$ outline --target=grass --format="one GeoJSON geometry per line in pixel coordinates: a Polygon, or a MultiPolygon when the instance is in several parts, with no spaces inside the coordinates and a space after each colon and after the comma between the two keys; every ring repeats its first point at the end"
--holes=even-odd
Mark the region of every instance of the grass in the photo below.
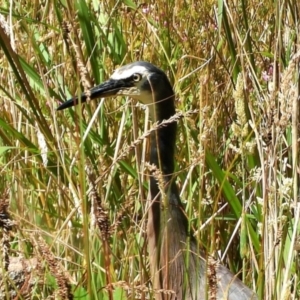
{"type": "MultiPolygon", "coordinates": [[[[300,7],[298,1],[275,2],[269,1],[214,2],[209,0],[200,2],[160,1],[150,4],[127,1],[65,1],[27,2],[18,1],[1,1],[0,16],[0,106],[0,212],[2,232],[2,262],[4,271],[13,258],[23,257],[26,263],[30,262],[35,266],[26,276],[18,295],[22,299],[77,299],[149,299],[155,294],[151,287],[145,230],[147,214],[147,153],[148,112],[144,107],[127,99],[98,100],[81,107],[60,112],[55,110],[59,103],[107,79],[117,66],[137,60],[148,60],[166,71],[174,86],[178,111],[184,113],[180,119],[177,140],[176,165],[177,182],[190,224],[206,253],[222,261],[250,287],[257,291],[260,299],[296,299],[300,298],[299,269],[299,173],[298,169],[299,109],[299,27],[300,7]]],[[[8,291],[12,284],[7,279],[2,297],[9,300],[8,291]]]]}

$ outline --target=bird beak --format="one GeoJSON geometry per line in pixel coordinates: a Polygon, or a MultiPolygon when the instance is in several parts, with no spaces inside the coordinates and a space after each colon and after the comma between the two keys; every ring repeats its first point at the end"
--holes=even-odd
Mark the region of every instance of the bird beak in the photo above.
{"type": "Polygon", "coordinates": [[[79,103],[83,103],[87,101],[87,99],[95,99],[101,97],[108,97],[113,96],[119,93],[124,89],[128,87],[124,81],[119,80],[109,79],[110,80],[106,81],[99,85],[93,88],[88,92],[83,94],[79,97],[74,97],[68,100],[62,104],[56,109],[58,110],[62,110],[71,107],[75,106],[79,103]]]}

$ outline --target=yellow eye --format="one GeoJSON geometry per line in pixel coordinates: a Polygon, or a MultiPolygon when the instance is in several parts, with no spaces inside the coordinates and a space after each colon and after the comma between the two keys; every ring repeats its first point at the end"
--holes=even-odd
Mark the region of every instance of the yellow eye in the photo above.
{"type": "Polygon", "coordinates": [[[142,76],[140,74],[136,73],[134,74],[133,75],[133,81],[135,82],[139,82],[141,80],[142,76]]]}

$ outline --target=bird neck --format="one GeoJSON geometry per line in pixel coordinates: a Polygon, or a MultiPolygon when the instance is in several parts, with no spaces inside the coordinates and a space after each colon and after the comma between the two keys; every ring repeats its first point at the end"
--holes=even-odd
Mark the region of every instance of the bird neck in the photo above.
{"type": "MultiPolygon", "coordinates": [[[[173,182],[175,145],[177,126],[177,122],[168,122],[151,133],[150,155],[150,163],[156,167],[160,172],[159,176],[154,173],[156,172],[152,172],[150,181],[151,199],[154,200],[159,205],[161,196],[160,190],[162,187],[165,194],[171,193],[177,195],[178,195],[177,189],[175,183],[173,182]],[[164,178],[161,182],[160,178],[164,178]]],[[[172,94],[164,100],[156,101],[155,106],[155,116],[154,120],[160,125],[162,121],[166,120],[175,115],[175,111],[174,94],[172,94]]],[[[171,197],[173,204],[179,205],[179,197],[171,197]]]]}
{"type": "MultiPolygon", "coordinates": [[[[160,235],[160,231],[163,227],[164,219],[162,211],[177,212],[176,217],[180,216],[184,220],[181,210],[182,205],[177,188],[177,187],[173,178],[174,170],[174,158],[177,122],[169,122],[160,127],[151,134],[150,157],[150,163],[156,167],[160,172],[159,176],[154,170],[150,173],[150,186],[151,200],[152,202],[150,207],[148,225],[149,223],[148,232],[150,239],[153,237],[157,244],[160,235]],[[162,207],[167,208],[165,211],[162,207]]],[[[160,101],[156,101],[155,106],[155,110],[156,118],[153,119],[160,124],[163,120],[167,120],[175,114],[174,93],[168,100],[160,101]]]]}
{"type": "Polygon", "coordinates": [[[152,132],[151,136],[150,153],[150,163],[156,166],[160,171],[166,180],[169,181],[174,171],[174,162],[175,144],[177,127],[177,123],[173,122],[167,123],[162,126],[159,125],[164,121],[168,121],[171,117],[175,115],[174,95],[171,95],[168,99],[156,102],[155,107],[155,115],[154,119],[158,124],[159,128],[152,132]]]}

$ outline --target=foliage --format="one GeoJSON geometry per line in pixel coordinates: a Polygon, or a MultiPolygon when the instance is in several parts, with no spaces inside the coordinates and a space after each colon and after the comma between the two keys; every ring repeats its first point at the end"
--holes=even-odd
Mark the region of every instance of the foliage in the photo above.
{"type": "MultiPolygon", "coordinates": [[[[299,273],[299,216],[300,212],[298,175],[299,95],[299,30],[300,6],[297,0],[282,2],[262,1],[157,1],[150,3],[126,1],[7,1],[2,0],[0,11],[0,106],[0,189],[2,193],[0,209],[1,225],[7,217],[14,222],[14,228],[9,227],[9,244],[3,244],[3,261],[12,256],[37,259],[36,275],[41,280],[27,284],[33,299],[69,298],[94,299],[145,299],[153,296],[149,273],[145,229],[147,214],[147,139],[140,139],[150,129],[147,108],[128,99],[101,100],[61,112],[55,111],[59,103],[107,79],[117,66],[137,60],[149,61],[166,71],[175,88],[177,109],[182,112],[197,111],[180,120],[177,142],[176,167],[177,181],[191,226],[206,253],[219,259],[259,294],[259,299],[296,299],[300,298],[299,273]]],[[[4,230],[2,234],[6,242],[8,232],[4,230]]]]}

